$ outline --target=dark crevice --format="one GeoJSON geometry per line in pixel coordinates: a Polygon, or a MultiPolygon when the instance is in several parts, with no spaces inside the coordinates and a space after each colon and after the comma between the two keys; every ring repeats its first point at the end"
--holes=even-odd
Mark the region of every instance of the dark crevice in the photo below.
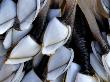
{"type": "Polygon", "coordinates": [[[70,43],[70,48],[71,46],[74,50],[75,54],[74,62],[78,63],[81,67],[81,68],[80,72],[86,74],[91,74],[92,76],[93,72],[91,71],[92,69],[91,70],[90,59],[91,46],[91,42],[93,39],[93,37],[88,25],[88,24],[85,17],[84,16],[84,15],[79,7],[80,6],[77,6],[76,11],[76,13],[74,25],[74,32],[72,32],[72,39],[70,43]]]}

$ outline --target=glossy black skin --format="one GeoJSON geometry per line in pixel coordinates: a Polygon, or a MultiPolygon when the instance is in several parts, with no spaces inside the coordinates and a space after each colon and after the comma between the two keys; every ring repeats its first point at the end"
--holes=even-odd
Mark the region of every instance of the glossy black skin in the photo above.
{"type": "Polygon", "coordinates": [[[74,62],[78,63],[81,67],[81,68],[80,72],[86,74],[91,74],[91,75],[93,74],[90,63],[90,58],[89,58],[91,50],[91,42],[93,39],[93,37],[88,25],[83,13],[82,12],[79,7],[80,6],[77,6],[76,11],[74,26],[72,34],[72,37],[69,47],[73,48],[73,49],[75,53],[75,55],[74,62]]]}
{"type": "Polygon", "coordinates": [[[16,3],[19,1],[17,0],[12,0],[16,3]]]}
{"type": "Polygon", "coordinates": [[[47,65],[50,57],[46,55],[45,54],[42,58],[42,59],[37,67],[34,68],[35,73],[37,74],[40,79],[45,80],[47,75],[47,69],[48,71],[47,65]]]}
{"type": "Polygon", "coordinates": [[[31,30],[29,34],[33,36],[34,39],[40,44],[42,44],[44,32],[45,32],[47,25],[49,21],[48,22],[47,16],[50,6],[50,1],[48,0],[48,2],[44,7],[39,13],[35,20],[33,22],[33,28],[31,30]]]}
{"type": "Polygon", "coordinates": [[[2,1],[4,0],[0,0],[0,4],[2,1]]]}

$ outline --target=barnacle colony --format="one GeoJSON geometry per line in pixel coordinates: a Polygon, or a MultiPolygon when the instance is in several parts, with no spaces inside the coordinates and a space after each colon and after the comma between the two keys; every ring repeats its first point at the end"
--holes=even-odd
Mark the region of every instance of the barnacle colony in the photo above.
{"type": "Polygon", "coordinates": [[[110,82],[110,37],[109,33],[110,21],[110,0],[1,0],[0,3],[0,82],[110,82]]]}

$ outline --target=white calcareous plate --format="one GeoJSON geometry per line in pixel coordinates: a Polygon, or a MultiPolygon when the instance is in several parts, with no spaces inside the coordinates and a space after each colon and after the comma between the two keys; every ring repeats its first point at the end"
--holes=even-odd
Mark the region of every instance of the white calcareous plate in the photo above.
{"type": "Polygon", "coordinates": [[[8,78],[9,76],[10,78],[10,74],[11,75],[19,69],[20,65],[21,64],[16,65],[4,64],[3,65],[0,70],[0,73],[2,77],[0,77],[0,82],[8,78]]]}
{"type": "Polygon", "coordinates": [[[21,30],[28,29],[28,27],[31,25],[29,24],[33,24],[32,23],[35,19],[40,11],[44,6],[46,4],[47,0],[42,0],[44,1],[40,0],[18,0],[17,7],[17,16],[20,22],[20,28],[21,30]]]}
{"type": "Polygon", "coordinates": [[[32,70],[28,73],[27,73],[21,82],[43,82],[37,75],[34,71],[35,70],[32,70]]]}
{"type": "Polygon", "coordinates": [[[66,71],[67,71],[67,69],[71,66],[74,56],[74,52],[73,51],[66,48],[66,47],[63,46],[59,48],[54,55],[51,56],[48,63],[48,69],[47,80],[54,80],[61,75],[66,71]]]}
{"type": "Polygon", "coordinates": [[[101,63],[100,62],[95,56],[95,55],[91,53],[90,56],[90,63],[93,68],[98,76],[104,80],[107,81],[108,80],[107,75],[107,73],[105,69],[104,68],[103,64],[101,63]]]}
{"type": "Polygon", "coordinates": [[[8,31],[4,40],[3,43],[5,49],[9,49],[10,47],[14,45],[19,41],[31,30],[32,26],[31,24],[28,28],[29,29],[22,30],[20,31],[13,28],[12,28],[8,31]]]}
{"type": "Polygon", "coordinates": [[[61,23],[57,18],[53,18],[49,23],[46,30],[44,34],[43,41],[42,53],[45,54],[49,54],[47,55],[54,54],[55,54],[56,49],[57,49],[65,44],[69,38],[71,34],[71,30],[70,26],[67,26],[61,23]]]}
{"type": "Polygon", "coordinates": [[[81,73],[78,73],[76,77],[76,78],[75,82],[98,82],[97,78],[93,76],[86,75],[81,73]]]}
{"type": "Polygon", "coordinates": [[[65,80],[65,82],[75,82],[76,77],[80,69],[80,66],[78,64],[74,63],[73,62],[67,71],[67,74],[65,80]]]}
{"type": "Polygon", "coordinates": [[[15,20],[16,12],[16,7],[15,3],[11,0],[2,0],[2,1],[0,5],[0,34],[3,34],[4,33],[13,26],[15,20]]]}
{"type": "Polygon", "coordinates": [[[35,42],[35,40],[34,40],[28,35],[26,36],[21,40],[19,42],[13,49],[11,52],[9,57],[5,63],[8,64],[16,64],[25,62],[31,59],[40,52],[40,45],[35,42]]]}

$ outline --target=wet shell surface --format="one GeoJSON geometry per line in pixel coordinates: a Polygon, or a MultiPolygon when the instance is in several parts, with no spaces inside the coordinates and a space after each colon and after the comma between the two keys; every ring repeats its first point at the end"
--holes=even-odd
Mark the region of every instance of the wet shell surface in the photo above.
{"type": "Polygon", "coordinates": [[[17,65],[4,64],[0,70],[0,75],[1,73],[2,77],[0,77],[0,81],[2,81],[9,77],[11,76],[9,75],[11,75],[18,70],[20,65],[19,64],[17,65]]]}
{"type": "Polygon", "coordinates": [[[110,74],[110,51],[109,53],[102,56],[102,60],[104,67],[108,74],[109,76],[110,74]]]}
{"type": "Polygon", "coordinates": [[[28,29],[28,28],[30,25],[30,23],[31,25],[35,17],[38,13],[40,8],[40,0],[18,0],[17,9],[17,16],[21,24],[20,23],[20,27],[22,30],[27,29],[28,29]],[[27,7],[28,4],[28,9],[27,7]],[[36,10],[36,8],[37,8],[37,9],[36,10]],[[23,12],[22,13],[22,11],[23,11],[23,12]]]}
{"type": "Polygon", "coordinates": [[[90,58],[90,62],[96,73],[103,79],[107,81],[108,80],[107,75],[107,73],[105,69],[104,68],[103,64],[102,63],[101,64],[99,60],[98,62],[98,60],[95,56],[95,55],[91,53],[90,58]]]}
{"type": "Polygon", "coordinates": [[[50,54],[48,55],[53,54],[54,54],[56,50],[57,49],[66,43],[68,39],[69,38],[71,33],[71,29],[70,26],[66,26],[60,22],[57,18],[53,18],[49,23],[46,30],[44,34],[43,42],[42,53],[45,54],[50,54]],[[55,37],[57,38],[54,38],[55,37]]]}
{"type": "Polygon", "coordinates": [[[35,73],[32,69],[27,75],[26,73],[26,75],[21,82],[43,82],[35,73]]]}
{"type": "Polygon", "coordinates": [[[1,82],[11,82],[15,75],[15,73],[11,74],[13,75],[9,75],[11,76],[9,77],[3,81],[1,82]]]}
{"type": "Polygon", "coordinates": [[[99,82],[96,80],[98,79],[92,76],[87,75],[79,73],[78,72],[75,82],[99,82]]]}
{"type": "Polygon", "coordinates": [[[31,59],[33,59],[31,58],[40,52],[40,46],[28,35],[26,36],[21,40],[20,41],[14,48],[11,52],[9,57],[7,61],[4,63],[9,64],[16,64],[25,62],[31,59]]]}
{"type": "Polygon", "coordinates": [[[0,0],[0,82],[110,82],[110,15],[109,17],[110,11],[110,0],[0,0]]]}
{"type": "Polygon", "coordinates": [[[67,74],[65,80],[65,82],[75,82],[76,77],[80,69],[80,66],[78,64],[74,63],[73,62],[67,71],[67,74]]]}
{"type": "Polygon", "coordinates": [[[60,47],[56,52],[55,54],[50,57],[48,65],[48,69],[47,80],[54,80],[66,71],[72,63],[72,62],[74,55],[73,51],[70,50],[64,47],[60,47]]]}
{"type": "Polygon", "coordinates": [[[13,26],[16,14],[16,7],[15,3],[11,0],[2,0],[1,4],[0,5],[0,34],[2,34],[6,32],[7,30],[13,26]],[[10,12],[10,13],[9,14],[9,12],[10,12]],[[7,13],[8,13],[8,14],[7,15],[7,13]]]}
{"type": "Polygon", "coordinates": [[[32,26],[31,24],[28,28],[29,29],[27,29],[20,31],[13,28],[12,28],[8,31],[4,40],[3,43],[5,49],[9,49],[10,47],[14,45],[20,40],[31,30],[32,26]]]}
{"type": "Polygon", "coordinates": [[[11,81],[12,82],[21,82],[22,78],[24,77],[25,71],[23,70],[24,66],[24,63],[23,63],[21,64],[20,65],[20,66],[15,75],[11,81]]]}
{"type": "Polygon", "coordinates": [[[49,81],[51,82],[63,82],[65,75],[66,74],[63,74],[61,75],[57,78],[54,80],[49,81]]]}

